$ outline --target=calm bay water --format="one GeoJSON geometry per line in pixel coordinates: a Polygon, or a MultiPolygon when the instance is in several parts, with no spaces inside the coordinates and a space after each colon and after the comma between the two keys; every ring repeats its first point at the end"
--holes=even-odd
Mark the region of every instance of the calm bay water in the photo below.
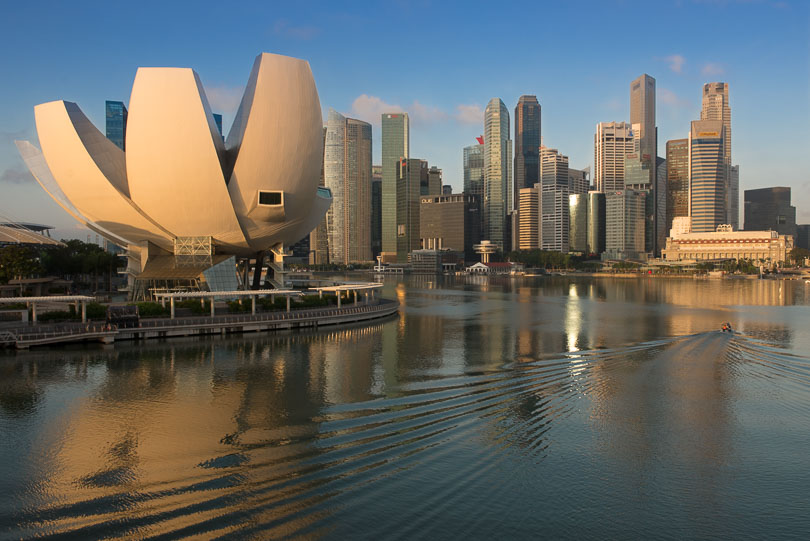
{"type": "Polygon", "coordinates": [[[497,278],[472,277],[429,280],[415,277],[388,280],[384,294],[401,302],[400,316],[366,325],[304,333],[128,343],[0,353],[0,537],[201,537],[455,538],[532,537],[591,539],[618,538],[808,538],[810,517],[810,285],[800,282],[671,279],[497,278]],[[716,332],[727,319],[739,333],[733,336],[716,332]]]}

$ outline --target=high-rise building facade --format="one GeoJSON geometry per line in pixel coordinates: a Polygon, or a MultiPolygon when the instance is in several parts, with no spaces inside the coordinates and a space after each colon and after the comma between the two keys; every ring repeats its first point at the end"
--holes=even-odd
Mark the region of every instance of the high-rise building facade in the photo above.
{"type": "Polygon", "coordinates": [[[624,189],[624,172],[625,156],[634,152],[634,135],[631,125],[624,122],[598,123],[594,140],[595,155],[594,168],[594,181],[597,191],[603,192],[620,190],[624,189]]]}
{"type": "MultiPolygon", "coordinates": [[[[310,234],[310,264],[317,265],[329,264],[328,255],[327,218],[325,215],[319,224],[310,234]]],[[[322,133],[324,153],[321,154],[322,161],[321,165],[319,186],[325,187],[325,174],[324,167],[327,127],[323,127],[322,133]]]]}
{"type": "Polygon", "coordinates": [[[384,261],[393,262],[397,260],[398,247],[397,224],[397,211],[398,207],[397,194],[397,182],[400,164],[400,159],[409,157],[409,118],[407,113],[384,113],[381,118],[382,134],[381,146],[382,150],[382,253],[384,261]]]}
{"type": "Polygon", "coordinates": [[[514,124],[515,128],[514,151],[515,149],[514,169],[515,193],[522,188],[530,188],[540,181],[539,172],[539,148],[541,144],[541,107],[535,95],[522,95],[515,108],[514,124]]]}
{"type": "Polygon", "coordinates": [[[555,149],[542,147],[540,151],[541,169],[541,249],[568,252],[569,214],[569,180],[568,157],[561,154],[555,149]]]}
{"type": "Polygon", "coordinates": [[[434,196],[441,195],[442,191],[442,170],[435,166],[431,166],[427,171],[427,182],[426,189],[421,195],[434,196]]]}
{"type": "Polygon", "coordinates": [[[518,230],[517,249],[522,250],[540,249],[540,184],[538,183],[532,187],[520,189],[518,197],[518,230]]]}
{"type": "Polygon", "coordinates": [[[796,236],[794,244],[795,247],[810,250],[810,224],[798,224],[796,236]]]}
{"type": "Polygon", "coordinates": [[[666,235],[669,236],[672,226],[673,218],[689,216],[689,139],[676,139],[667,141],[666,146],[667,179],[666,188],[666,235]]]}
{"type": "Polygon", "coordinates": [[[634,130],[634,134],[638,141],[638,146],[637,150],[640,160],[646,165],[649,172],[649,184],[653,185],[655,178],[655,160],[657,156],[656,100],[656,79],[644,73],[630,84],[630,123],[634,130]]]}
{"type": "Polygon", "coordinates": [[[691,219],[691,232],[716,232],[717,226],[727,223],[726,203],[725,164],[723,156],[724,148],[724,124],[719,120],[692,121],[689,138],[690,215],[691,219]]]}
{"type": "Polygon", "coordinates": [[[588,253],[587,237],[588,225],[588,216],[587,212],[588,206],[588,197],[587,193],[578,193],[569,195],[569,250],[572,252],[588,253]]]}
{"type": "Polygon", "coordinates": [[[371,245],[372,257],[375,258],[382,252],[382,169],[380,165],[372,165],[371,205],[371,245]]]}
{"type": "Polygon", "coordinates": [[[488,240],[497,245],[499,249],[506,250],[509,243],[506,217],[514,208],[512,189],[512,142],[510,138],[510,122],[508,110],[500,98],[492,98],[486,107],[484,122],[484,199],[483,204],[484,240],[488,240]]]}
{"type": "Polygon", "coordinates": [[[327,229],[329,256],[330,262],[344,264],[371,261],[371,168],[372,144],[371,125],[362,121],[345,117],[331,108],[328,116],[324,166],[325,184],[332,192],[333,201],[327,213],[327,229]]]}
{"type": "Polygon", "coordinates": [[[465,260],[470,261],[474,259],[473,246],[480,241],[480,219],[478,215],[480,211],[478,198],[470,194],[451,194],[425,197],[421,197],[420,212],[420,245],[422,249],[435,250],[450,250],[462,253],[465,260]]]}
{"type": "Polygon", "coordinates": [[[396,215],[396,225],[395,229],[397,242],[396,263],[408,263],[408,253],[420,249],[420,189],[421,179],[427,175],[428,163],[423,160],[412,158],[403,158],[398,162],[396,182],[396,200],[397,204],[396,215]]]}
{"type": "Polygon", "coordinates": [[[723,164],[724,206],[726,215],[724,223],[728,223],[736,230],[739,226],[739,177],[732,172],[732,142],[731,111],[729,103],[729,84],[722,82],[712,82],[703,85],[701,120],[714,120],[721,121],[723,125],[723,164]]]}
{"type": "Polygon", "coordinates": [[[571,194],[586,194],[590,189],[590,178],[589,180],[590,169],[588,168],[582,170],[574,169],[569,167],[568,171],[569,175],[569,189],[571,194]]]}
{"type": "Polygon", "coordinates": [[[791,205],[791,187],[771,187],[744,191],[744,223],[746,231],[757,231],[772,230],[784,235],[791,235],[796,237],[797,233],[796,214],[796,207],[791,205]]]}
{"type": "Polygon", "coordinates": [[[597,191],[590,191],[588,194],[588,206],[587,215],[588,225],[587,236],[588,252],[592,254],[602,254],[606,248],[606,198],[605,193],[597,191]]]}
{"type": "Polygon", "coordinates": [[[215,124],[216,124],[219,135],[224,139],[223,135],[222,116],[221,114],[213,113],[212,114],[215,124]]]}
{"type": "Polygon", "coordinates": [[[125,150],[125,141],[128,112],[123,102],[117,101],[105,101],[106,125],[106,137],[123,150],[125,150]]]}
{"type": "Polygon", "coordinates": [[[606,205],[606,258],[622,260],[627,259],[644,259],[645,249],[645,214],[647,193],[634,190],[627,189],[618,191],[613,191],[605,193],[606,205]]]}

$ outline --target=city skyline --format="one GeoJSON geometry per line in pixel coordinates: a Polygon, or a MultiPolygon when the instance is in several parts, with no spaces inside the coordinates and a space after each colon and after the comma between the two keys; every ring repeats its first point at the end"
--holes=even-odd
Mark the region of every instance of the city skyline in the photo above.
{"type": "MultiPolygon", "coordinates": [[[[593,167],[593,135],[597,122],[631,122],[628,84],[645,72],[657,80],[658,156],[664,156],[666,140],[687,138],[691,121],[700,118],[703,84],[722,81],[732,86],[730,104],[734,113],[733,163],[740,165],[740,191],[779,184],[793,187],[798,223],[810,222],[809,160],[803,151],[810,138],[807,76],[807,5],[800,3],[682,3],[654,7],[658,19],[672,22],[646,37],[651,46],[628,51],[621,62],[599,46],[599,28],[610,21],[630,28],[641,16],[635,2],[608,5],[590,4],[588,9],[564,6],[551,7],[560,20],[575,22],[582,38],[562,51],[527,61],[508,58],[530,37],[511,33],[501,45],[482,47],[475,36],[486,23],[450,6],[432,4],[361,6],[339,11],[324,3],[316,14],[283,7],[249,6],[220,17],[218,29],[240,26],[240,32],[202,41],[210,25],[210,10],[191,13],[179,6],[168,6],[157,22],[148,8],[128,12],[116,30],[98,24],[100,17],[114,17],[116,8],[102,12],[90,6],[55,8],[43,20],[37,6],[16,6],[6,14],[8,40],[30,40],[35,20],[42,20],[37,35],[42,40],[1,61],[2,72],[15,83],[0,90],[4,126],[0,146],[0,181],[8,202],[1,210],[20,220],[43,221],[61,228],[75,227],[71,218],[42,195],[17,155],[12,140],[33,138],[33,105],[61,97],[77,102],[97,128],[104,130],[105,100],[118,100],[129,106],[129,89],[138,66],[196,66],[215,111],[222,114],[225,133],[230,128],[249,64],[236,59],[266,51],[308,58],[320,90],[324,121],[329,108],[373,124],[373,163],[380,163],[380,113],[400,110],[411,115],[411,153],[444,170],[443,182],[462,190],[462,150],[483,132],[483,109],[489,98],[500,97],[511,114],[521,94],[535,94],[543,107],[543,143],[570,157],[572,168],[593,167]],[[758,25],[758,36],[737,37],[732,31],[721,45],[705,51],[691,36],[715,31],[719,20],[730,26],[758,25]],[[386,60],[407,51],[409,62],[423,68],[420,78],[412,78],[386,60]],[[331,47],[335,20],[342,29],[362,28],[364,33],[331,47]],[[470,66],[499,60],[498,77],[476,77],[470,66]],[[406,47],[392,39],[410,34],[416,38],[428,32],[435,39],[429,47],[414,40],[406,47]],[[789,81],[780,87],[781,99],[773,99],[773,81],[789,81]],[[402,22],[396,29],[382,23],[394,16],[402,22]],[[144,27],[155,37],[147,43],[142,39],[144,27]],[[104,48],[93,47],[94,40],[105,42],[104,48]],[[775,135],[763,142],[762,131],[775,135]]],[[[561,30],[531,36],[536,51],[560,38],[561,30]]]]}

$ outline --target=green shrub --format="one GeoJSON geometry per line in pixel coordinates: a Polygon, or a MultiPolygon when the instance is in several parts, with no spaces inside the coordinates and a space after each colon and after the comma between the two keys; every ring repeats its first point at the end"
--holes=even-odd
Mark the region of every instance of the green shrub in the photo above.
{"type": "Polygon", "coordinates": [[[196,299],[187,299],[185,300],[174,303],[177,308],[183,308],[188,309],[194,314],[202,315],[210,312],[210,301],[205,301],[203,306],[200,301],[196,299]]]}
{"type": "Polygon", "coordinates": [[[251,302],[248,300],[244,300],[241,304],[237,301],[227,301],[228,309],[230,313],[243,313],[251,311],[251,302]]]}
{"type": "Polygon", "coordinates": [[[328,296],[320,297],[317,295],[305,295],[299,299],[299,307],[304,308],[311,308],[327,306],[336,303],[336,299],[332,296],[326,295],[328,296]]]}
{"type": "Polygon", "coordinates": [[[282,296],[276,297],[274,302],[271,301],[270,297],[261,297],[257,299],[257,305],[261,306],[262,309],[266,311],[282,310],[286,310],[286,298],[282,296]]]}
{"type": "Polygon", "coordinates": [[[138,311],[140,317],[160,317],[168,315],[170,311],[168,308],[164,308],[161,304],[153,302],[143,302],[137,303],[138,311]]]}
{"type": "Polygon", "coordinates": [[[102,304],[94,302],[89,302],[86,307],[86,314],[88,319],[106,319],[107,307],[102,304]]]}
{"type": "Polygon", "coordinates": [[[39,322],[48,322],[79,319],[79,316],[72,312],[66,311],[53,311],[49,312],[38,314],[37,318],[39,322]]]}
{"type": "Polygon", "coordinates": [[[24,303],[12,303],[8,304],[4,304],[0,305],[0,310],[17,310],[26,309],[27,305],[24,303]]]}

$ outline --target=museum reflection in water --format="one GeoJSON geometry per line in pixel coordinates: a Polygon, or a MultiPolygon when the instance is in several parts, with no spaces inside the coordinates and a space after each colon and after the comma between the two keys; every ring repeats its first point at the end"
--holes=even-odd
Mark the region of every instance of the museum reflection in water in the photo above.
{"type": "MultiPolygon", "coordinates": [[[[716,329],[719,321],[733,318],[735,306],[779,306],[808,303],[801,286],[771,281],[746,282],[651,279],[633,280],[574,280],[561,277],[536,281],[474,277],[439,281],[413,277],[386,285],[386,296],[399,298],[400,316],[366,326],[297,334],[119,344],[111,348],[83,348],[3,354],[0,365],[0,403],[4,428],[23,430],[15,448],[3,447],[7,483],[28,509],[63,508],[134,491],[159,491],[165,509],[180,509],[202,493],[187,490],[196,483],[215,482],[211,491],[266,490],[265,498],[281,480],[336,467],[331,460],[312,467],[313,456],[356,444],[348,433],[332,427],[352,418],[358,432],[401,421],[397,418],[360,422],[367,410],[408,408],[412,402],[388,403],[400,399],[419,402],[419,415],[431,415],[433,386],[447,377],[443,392],[453,394],[454,406],[446,415],[472,415],[482,453],[489,446],[511,446],[520,456],[533,448],[548,448],[547,432],[557,424],[578,421],[577,428],[595,434],[592,453],[636,481],[652,475],[674,492],[690,490],[689,476],[704,476],[700,498],[712,502],[718,465],[728,460],[734,412],[729,410],[737,381],[721,360],[726,354],[712,338],[676,338],[716,329]],[[689,463],[691,473],[678,480],[665,478],[660,468],[670,460],[689,463]],[[341,413],[340,405],[363,404],[351,413],[341,413]]],[[[746,324],[790,348],[793,332],[791,326],[759,319],[746,324]]],[[[141,508],[136,504],[126,511],[116,505],[77,522],[82,527],[104,523],[141,508]]],[[[68,510],[51,518],[56,532],[77,520],[68,510]]],[[[215,506],[195,513],[194,521],[220,515],[224,510],[215,506]]],[[[168,521],[174,529],[192,519],[182,513],[168,521]]],[[[631,499],[637,485],[629,481],[618,490],[631,499]]],[[[295,529],[317,520],[315,514],[299,519],[295,529]]],[[[279,517],[278,507],[266,510],[266,520],[279,517]]],[[[279,496],[289,496],[290,488],[278,488],[279,496]]],[[[383,437],[393,439],[396,426],[383,437]]]]}

